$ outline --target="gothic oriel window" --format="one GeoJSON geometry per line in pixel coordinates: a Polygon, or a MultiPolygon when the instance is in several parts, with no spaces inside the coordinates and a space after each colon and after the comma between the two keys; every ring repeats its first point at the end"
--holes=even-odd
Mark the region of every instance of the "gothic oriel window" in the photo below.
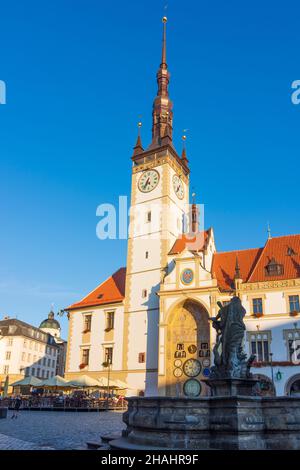
{"type": "Polygon", "coordinates": [[[283,274],[284,272],[283,265],[277,262],[274,257],[268,262],[268,263],[265,267],[265,272],[266,276],[279,276],[283,274]]]}
{"type": "Polygon", "coordinates": [[[261,362],[269,362],[270,355],[271,331],[258,331],[256,332],[248,332],[247,336],[248,336],[249,347],[250,353],[256,355],[256,361],[261,362]]]}

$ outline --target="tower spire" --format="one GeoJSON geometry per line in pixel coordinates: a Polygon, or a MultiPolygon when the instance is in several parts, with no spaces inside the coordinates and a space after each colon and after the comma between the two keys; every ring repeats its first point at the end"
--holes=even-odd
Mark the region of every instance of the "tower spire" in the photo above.
{"type": "Polygon", "coordinates": [[[149,148],[153,148],[168,144],[172,145],[172,133],[173,113],[172,111],[173,105],[169,97],[168,87],[170,76],[167,66],[166,51],[166,30],[167,18],[165,15],[162,20],[163,24],[162,53],[160,66],[157,75],[158,92],[153,104],[153,109],[152,142],[149,148]]]}
{"type": "Polygon", "coordinates": [[[163,68],[167,69],[166,54],[166,28],[167,18],[165,15],[162,20],[163,22],[163,30],[162,49],[162,58],[160,67],[163,68]]]}

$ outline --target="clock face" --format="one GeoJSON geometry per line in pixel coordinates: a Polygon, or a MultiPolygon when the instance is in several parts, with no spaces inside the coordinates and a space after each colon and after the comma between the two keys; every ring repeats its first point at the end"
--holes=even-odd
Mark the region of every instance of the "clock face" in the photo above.
{"type": "Polygon", "coordinates": [[[176,359],[174,362],[174,366],[178,368],[179,367],[181,367],[182,363],[183,362],[179,359],[176,359]]]}
{"type": "Polygon", "coordinates": [[[158,172],[155,170],[148,170],[143,173],[140,177],[138,183],[138,187],[140,191],[146,193],[152,191],[158,184],[160,176],[158,172]]]}
{"type": "Polygon", "coordinates": [[[201,391],[201,386],[200,382],[194,379],[189,379],[184,383],[183,390],[185,395],[192,398],[192,397],[196,397],[200,395],[201,391]]]}
{"type": "Polygon", "coordinates": [[[186,376],[191,377],[195,377],[200,374],[201,370],[201,365],[199,361],[191,358],[186,361],[183,366],[183,370],[186,376]]]}
{"type": "Polygon", "coordinates": [[[177,378],[181,377],[183,373],[182,371],[183,370],[179,368],[175,368],[173,373],[176,378],[177,376],[177,378]]]}
{"type": "Polygon", "coordinates": [[[174,175],[173,178],[173,188],[175,193],[178,198],[182,200],[184,196],[184,188],[183,183],[180,177],[176,175],[174,175]]]}

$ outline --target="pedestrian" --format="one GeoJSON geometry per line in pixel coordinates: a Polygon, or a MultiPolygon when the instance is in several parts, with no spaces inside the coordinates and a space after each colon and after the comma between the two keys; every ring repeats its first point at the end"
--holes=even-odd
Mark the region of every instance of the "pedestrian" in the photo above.
{"type": "Polygon", "coordinates": [[[13,416],[12,414],[11,419],[19,417],[18,416],[19,412],[22,402],[21,396],[19,395],[17,395],[14,402],[14,407],[13,416]]]}

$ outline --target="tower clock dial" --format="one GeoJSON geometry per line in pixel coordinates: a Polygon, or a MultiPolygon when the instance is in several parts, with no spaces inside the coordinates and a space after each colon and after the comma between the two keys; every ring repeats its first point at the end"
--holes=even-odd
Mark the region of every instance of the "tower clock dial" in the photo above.
{"type": "Polygon", "coordinates": [[[181,179],[178,175],[175,174],[173,177],[173,188],[175,193],[178,198],[182,200],[184,196],[184,188],[183,183],[181,179]]]}
{"type": "Polygon", "coordinates": [[[138,187],[140,191],[145,193],[148,192],[152,191],[158,184],[159,180],[159,173],[155,170],[146,170],[140,177],[138,183],[138,187]]]}
{"type": "Polygon", "coordinates": [[[186,361],[183,366],[183,370],[186,376],[191,377],[195,377],[200,374],[201,370],[201,365],[199,361],[191,358],[186,361]]]}

